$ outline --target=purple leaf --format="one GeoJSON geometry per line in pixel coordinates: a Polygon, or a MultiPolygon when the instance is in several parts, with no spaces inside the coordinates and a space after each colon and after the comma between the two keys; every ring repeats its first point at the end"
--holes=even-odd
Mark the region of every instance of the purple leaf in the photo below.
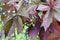
{"type": "Polygon", "coordinates": [[[46,0],[46,1],[49,5],[50,0],[46,0]]]}
{"type": "Polygon", "coordinates": [[[54,5],[55,3],[56,8],[60,8],[60,0],[55,0],[54,5]]]}
{"type": "Polygon", "coordinates": [[[35,36],[37,36],[38,32],[39,32],[37,28],[35,27],[32,28],[32,29],[28,31],[28,36],[32,38],[35,36]]]}
{"type": "Polygon", "coordinates": [[[32,5],[34,6],[29,7],[26,11],[28,14],[36,14],[36,11],[37,5],[32,5]]]}
{"type": "Polygon", "coordinates": [[[7,3],[10,1],[8,0],[0,0],[1,3],[1,1],[7,3]]]}
{"type": "Polygon", "coordinates": [[[52,22],[52,18],[53,18],[51,13],[50,12],[49,10],[45,15],[43,19],[43,23],[42,23],[44,26],[45,31],[46,31],[48,27],[49,27],[52,22]]]}
{"type": "Polygon", "coordinates": [[[48,37],[44,30],[44,27],[41,27],[39,34],[40,40],[47,40],[48,37]]]}
{"type": "Polygon", "coordinates": [[[35,26],[34,27],[32,26],[31,25],[29,29],[28,27],[28,36],[32,38],[35,36],[37,36],[40,29],[41,21],[42,20],[38,18],[37,20],[36,18],[35,26]]]}
{"type": "Polygon", "coordinates": [[[49,10],[49,6],[44,6],[46,5],[39,4],[38,8],[36,9],[41,11],[45,11],[49,10]]]}
{"type": "Polygon", "coordinates": [[[59,12],[55,10],[53,10],[52,13],[55,19],[56,18],[59,22],[60,20],[60,12],[59,12]]]}

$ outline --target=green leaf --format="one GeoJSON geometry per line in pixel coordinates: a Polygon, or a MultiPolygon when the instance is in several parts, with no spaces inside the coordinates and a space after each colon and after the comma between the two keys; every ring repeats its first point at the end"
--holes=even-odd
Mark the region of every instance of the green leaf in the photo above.
{"type": "Polygon", "coordinates": [[[30,39],[31,40],[40,40],[39,36],[38,35],[36,36],[35,37],[30,39]]]}
{"type": "Polygon", "coordinates": [[[39,12],[38,14],[40,18],[41,18],[43,14],[41,13],[43,12],[39,12]]]}
{"type": "Polygon", "coordinates": [[[10,29],[13,22],[13,19],[11,19],[8,21],[7,22],[4,26],[3,28],[5,35],[6,36],[7,36],[10,29]]]}
{"type": "Polygon", "coordinates": [[[23,29],[23,25],[22,20],[20,17],[16,17],[18,18],[15,18],[15,22],[16,28],[17,28],[19,33],[21,33],[23,29]]]}

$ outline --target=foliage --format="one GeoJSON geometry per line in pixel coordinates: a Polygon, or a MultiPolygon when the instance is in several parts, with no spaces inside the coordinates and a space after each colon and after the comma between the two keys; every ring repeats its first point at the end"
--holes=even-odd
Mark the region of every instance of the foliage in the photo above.
{"type": "Polygon", "coordinates": [[[0,0],[0,39],[3,40],[59,40],[60,36],[60,0],[0,0]]]}

